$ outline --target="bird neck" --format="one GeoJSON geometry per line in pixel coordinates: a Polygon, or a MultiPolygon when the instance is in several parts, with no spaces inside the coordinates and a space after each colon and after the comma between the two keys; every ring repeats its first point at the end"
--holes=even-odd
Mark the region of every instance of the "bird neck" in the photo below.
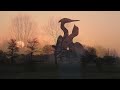
{"type": "Polygon", "coordinates": [[[61,23],[61,29],[62,29],[64,33],[64,37],[67,37],[68,35],[68,31],[66,27],[65,28],[65,23],[61,23]]]}

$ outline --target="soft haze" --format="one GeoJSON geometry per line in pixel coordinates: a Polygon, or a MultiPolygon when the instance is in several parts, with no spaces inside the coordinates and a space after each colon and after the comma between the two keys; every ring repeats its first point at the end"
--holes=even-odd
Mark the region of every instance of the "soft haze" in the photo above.
{"type": "MultiPolygon", "coordinates": [[[[42,44],[47,43],[49,42],[49,38],[48,36],[41,27],[44,25],[46,25],[50,17],[59,17],[66,18],[77,19],[81,20],[79,22],[71,23],[71,25],[72,25],[76,24],[79,28],[80,30],[79,34],[75,39],[75,41],[78,41],[84,44],[92,46],[98,45],[102,46],[106,48],[111,48],[116,49],[119,53],[120,55],[120,43],[119,39],[120,37],[120,12],[118,11],[0,11],[0,37],[1,43],[3,39],[9,35],[9,28],[11,21],[12,18],[19,14],[26,14],[31,16],[33,20],[37,22],[38,26],[38,36],[41,41],[42,44]]],[[[52,40],[50,43],[52,44],[52,40]]]]}

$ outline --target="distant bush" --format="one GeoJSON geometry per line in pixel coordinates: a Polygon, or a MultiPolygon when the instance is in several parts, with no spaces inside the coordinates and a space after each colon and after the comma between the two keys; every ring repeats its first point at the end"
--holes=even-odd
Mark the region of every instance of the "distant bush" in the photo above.
{"type": "Polygon", "coordinates": [[[6,56],[5,51],[4,53],[1,49],[0,52],[0,63],[5,63],[3,62],[7,59],[6,56]]]}
{"type": "Polygon", "coordinates": [[[97,57],[96,50],[94,47],[86,47],[86,51],[84,56],[82,57],[83,61],[87,62],[88,63],[94,63],[97,57]]]}
{"type": "Polygon", "coordinates": [[[116,58],[112,56],[104,56],[103,59],[103,63],[106,64],[112,64],[116,63],[116,58]]]}
{"type": "Polygon", "coordinates": [[[51,45],[45,45],[42,49],[42,54],[53,54],[54,52],[53,46],[51,45]]]}
{"type": "Polygon", "coordinates": [[[9,44],[8,49],[9,50],[7,56],[8,54],[8,56],[10,59],[10,63],[15,63],[14,60],[17,56],[17,51],[18,53],[19,49],[17,46],[17,42],[16,39],[9,39],[11,40],[7,43],[9,44]]]}

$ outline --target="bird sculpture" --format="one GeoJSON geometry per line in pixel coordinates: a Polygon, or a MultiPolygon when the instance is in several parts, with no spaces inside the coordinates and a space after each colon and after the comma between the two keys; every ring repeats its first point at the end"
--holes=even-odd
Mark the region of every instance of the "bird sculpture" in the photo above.
{"type": "Polygon", "coordinates": [[[61,23],[60,27],[61,29],[64,33],[64,35],[62,36],[60,35],[57,40],[57,42],[55,48],[55,60],[57,64],[57,58],[62,56],[65,50],[66,52],[69,47],[69,50],[73,51],[77,50],[81,50],[79,49],[83,48],[82,44],[78,43],[80,42],[73,43],[73,38],[77,36],[79,33],[79,29],[75,24],[74,26],[71,34],[69,36],[69,33],[66,27],[65,26],[66,23],[72,23],[70,22],[81,21],[79,20],[74,20],[67,18],[61,18],[63,19],[59,20],[59,23],[61,23]]]}
{"type": "Polygon", "coordinates": [[[69,34],[67,28],[65,26],[66,23],[72,23],[70,22],[81,21],[79,20],[72,20],[68,18],[61,18],[63,19],[59,20],[59,23],[61,23],[61,26],[60,26],[64,33],[63,39],[64,38],[66,38],[69,34]]]}

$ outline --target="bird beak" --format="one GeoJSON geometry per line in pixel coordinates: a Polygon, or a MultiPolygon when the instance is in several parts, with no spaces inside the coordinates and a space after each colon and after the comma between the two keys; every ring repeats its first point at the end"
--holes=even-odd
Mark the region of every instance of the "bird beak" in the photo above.
{"type": "Polygon", "coordinates": [[[62,21],[60,20],[57,22],[60,23],[62,21]]]}
{"type": "Polygon", "coordinates": [[[81,20],[71,20],[71,22],[79,21],[81,20]]]}

